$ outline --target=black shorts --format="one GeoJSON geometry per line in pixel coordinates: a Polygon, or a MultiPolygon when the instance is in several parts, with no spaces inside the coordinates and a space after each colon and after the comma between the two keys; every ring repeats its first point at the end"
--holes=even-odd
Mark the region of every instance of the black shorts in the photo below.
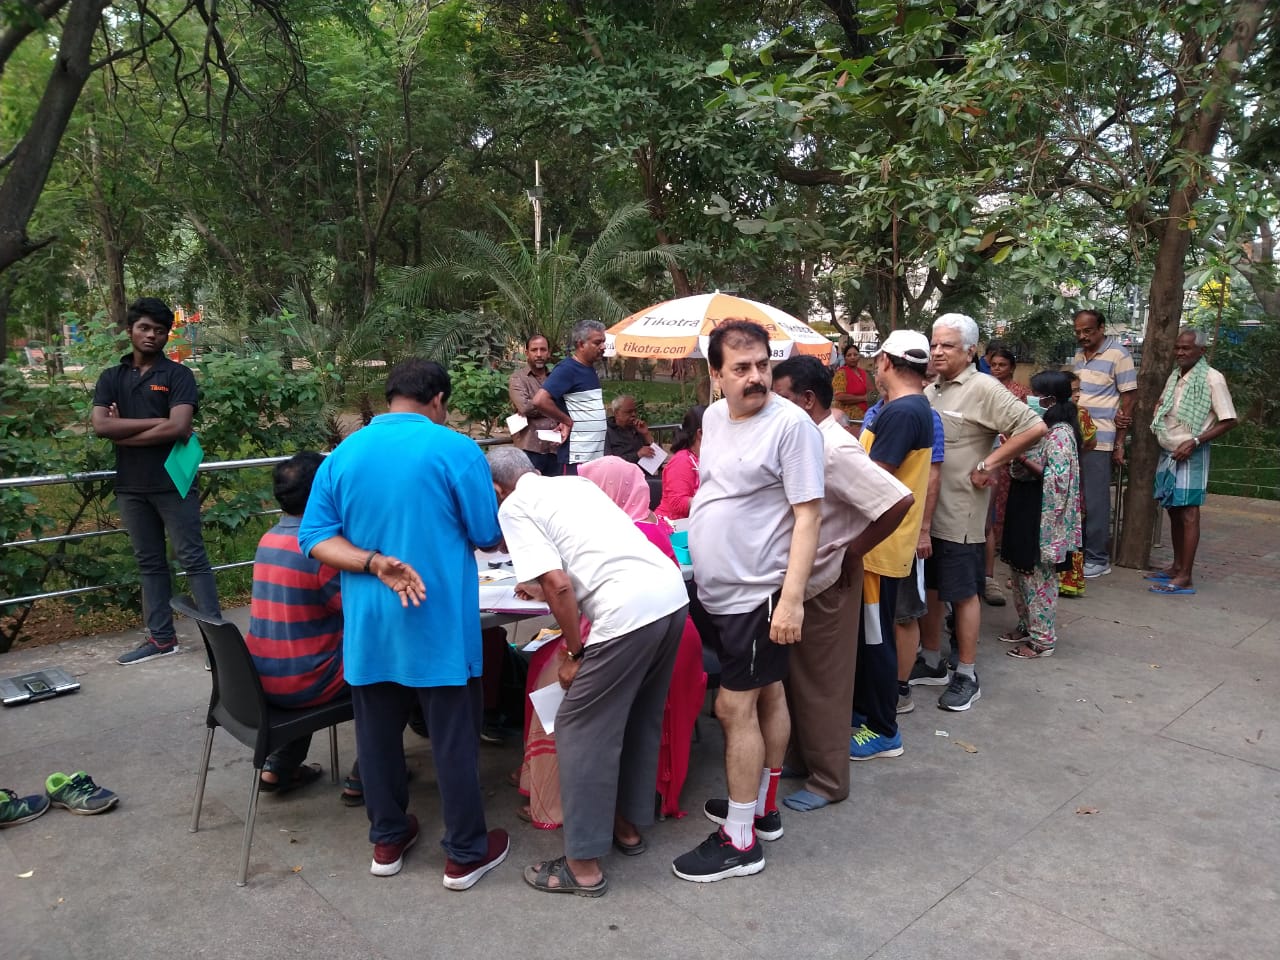
{"type": "Polygon", "coordinates": [[[747,613],[718,615],[709,613],[697,600],[695,588],[690,611],[703,643],[715,652],[721,664],[720,684],[725,690],[740,691],[756,690],[786,679],[789,665],[789,645],[773,643],[769,638],[771,612],[778,599],[780,592],[747,613]]]}
{"type": "Polygon", "coordinates": [[[913,558],[910,572],[899,580],[894,616],[895,623],[900,624],[909,623],[925,615],[926,603],[924,594],[923,575],[924,562],[918,558],[913,558]]]}
{"type": "Polygon", "coordinates": [[[963,544],[932,537],[932,556],[925,561],[925,584],[927,589],[938,590],[939,599],[945,602],[962,601],[982,593],[985,586],[985,544],[981,542],[963,544]]]}

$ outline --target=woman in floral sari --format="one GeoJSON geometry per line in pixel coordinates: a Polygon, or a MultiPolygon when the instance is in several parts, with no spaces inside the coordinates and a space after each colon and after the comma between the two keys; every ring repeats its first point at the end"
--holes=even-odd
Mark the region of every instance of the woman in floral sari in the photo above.
{"type": "Polygon", "coordinates": [[[1045,371],[1032,378],[1031,393],[1039,400],[1049,432],[1030,452],[1014,460],[1001,554],[1014,572],[1014,597],[1019,616],[1018,625],[999,639],[1016,644],[1007,654],[1016,659],[1028,660],[1052,656],[1056,647],[1056,602],[1059,590],[1058,574],[1081,544],[1079,447],[1081,442],[1077,409],[1071,398],[1070,378],[1062,372],[1045,371]]]}

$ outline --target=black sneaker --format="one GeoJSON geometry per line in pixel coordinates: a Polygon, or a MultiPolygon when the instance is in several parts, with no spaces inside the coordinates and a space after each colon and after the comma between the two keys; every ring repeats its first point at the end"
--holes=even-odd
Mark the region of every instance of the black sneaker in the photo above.
{"type": "MultiPolygon", "coordinates": [[[[783,834],[783,827],[779,810],[775,810],[760,816],[755,816],[754,821],[754,827],[757,837],[766,841],[773,841],[779,839],[783,834]]],[[[721,825],[726,824],[728,811],[728,798],[713,798],[706,801],[704,805],[704,814],[708,820],[721,825]]]]}
{"type": "Polygon", "coordinates": [[[950,671],[945,661],[940,660],[938,667],[930,668],[922,656],[918,656],[909,676],[908,684],[912,686],[917,685],[934,686],[947,685],[950,671]]]}
{"type": "Polygon", "coordinates": [[[673,871],[677,877],[694,882],[710,882],[732,877],[753,875],[763,870],[765,863],[762,845],[756,840],[748,850],[738,850],[723,831],[717,828],[706,840],[693,850],[678,857],[672,863],[673,871]]]}
{"type": "Polygon", "coordinates": [[[179,649],[176,639],[166,644],[161,644],[148,636],[138,647],[117,657],[116,662],[121,665],[130,665],[144,661],[177,653],[179,649]]]}
{"type": "Polygon", "coordinates": [[[938,705],[940,709],[957,712],[966,711],[977,701],[981,698],[980,687],[976,677],[969,677],[956,671],[952,677],[947,689],[938,700],[938,705]]]}

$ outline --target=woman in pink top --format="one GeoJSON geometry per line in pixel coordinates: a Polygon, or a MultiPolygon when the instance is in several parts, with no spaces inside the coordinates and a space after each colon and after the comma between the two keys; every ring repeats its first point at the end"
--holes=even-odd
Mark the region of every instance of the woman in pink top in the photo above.
{"type": "Polygon", "coordinates": [[[669,521],[686,519],[689,515],[691,501],[699,486],[698,458],[702,436],[702,420],[706,407],[702,405],[695,405],[687,411],[672,446],[673,455],[664,468],[662,476],[663,496],[655,512],[659,518],[669,521]]]}
{"type": "MultiPolygon", "coordinates": [[[[661,797],[662,816],[683,817],[678,800],[688,771],[692,731],[705,697],[706,682],[700,637],[687,617],[664,711],[656,790],[661,797]]],[[[540,829],[556,829],[563,821],[555,738],[546,732],[526,700],[525,758],[518,777],[519,790],[530,801],[517,812],[520,818],[540,829]]],[[[636,523],[637,528],[675,564],[667,525],[657,522],[649,507],[649,488],[641,467],[610,455],[581,465],[577,474],[598,486],[636,523]]],[[[544,646],[532,655],[529,670],[528,693],[559,681],[558,673],[563,645],[562,641],[544,646]]],[[[615,840],[615,845],[621,853],[632,855],[643,851],[615,840]]],[[[584,617],[580,632],[585,641],[590,629],[584,617]]]]}

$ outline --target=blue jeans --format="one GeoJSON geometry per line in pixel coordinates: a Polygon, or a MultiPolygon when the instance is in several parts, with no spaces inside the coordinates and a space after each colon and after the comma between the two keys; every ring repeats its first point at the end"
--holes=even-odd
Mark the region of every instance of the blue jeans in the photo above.
{"type": "Polygon", "coordinates": [[[128,532],[140,575],[145,624],[153,640],[162,645],[173,643],[175,636],[170,600],[173,592],[166,548],[166,532],[172,544],[177,560],[187,575],[190,592],[199,611],[221,617],[215,582],[201,533],[200,503],[197,489],[194,484],[184,499],[175,491],[151,493],[117,493],[116,498],[121,518],[128,532]]]}

